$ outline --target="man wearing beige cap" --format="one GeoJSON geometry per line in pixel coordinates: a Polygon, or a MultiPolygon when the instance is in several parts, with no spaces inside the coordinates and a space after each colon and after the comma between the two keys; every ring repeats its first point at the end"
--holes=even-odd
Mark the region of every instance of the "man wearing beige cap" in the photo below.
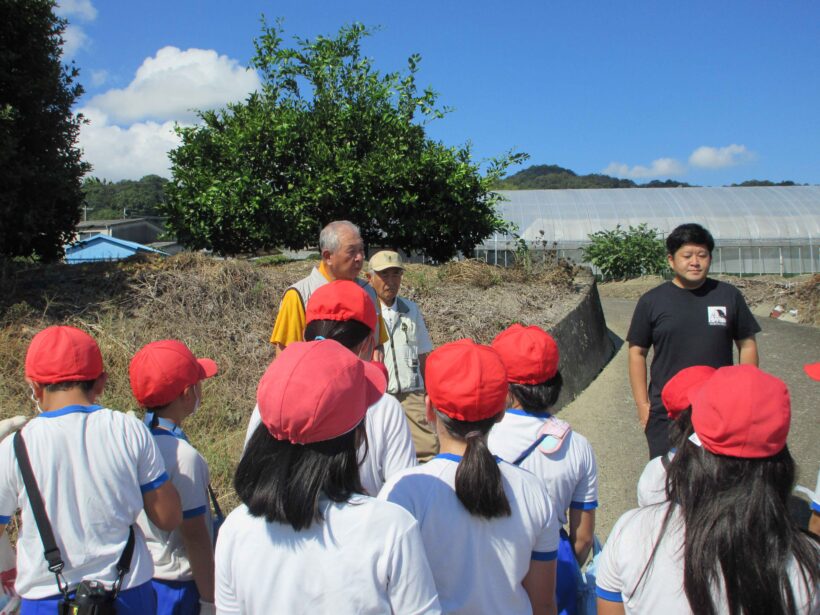
{"type": "Polygon", "coordinates": [[[379,299],[382,317],[389,337],[384,345],[385,363],[389,376],[388,392],[398,398],[404,409],[412,434],[417,456],[420,462],[428,461],[439,452],[439,447],[434,430],[427,422],[425,416],[425,403],[424,370],[426,357],[432,350],[432,343],[422,315],[414,302],[398,296],[404,270],[402,259],[397,252],[384,250],[371,255],[367,277],[379,299]]]}

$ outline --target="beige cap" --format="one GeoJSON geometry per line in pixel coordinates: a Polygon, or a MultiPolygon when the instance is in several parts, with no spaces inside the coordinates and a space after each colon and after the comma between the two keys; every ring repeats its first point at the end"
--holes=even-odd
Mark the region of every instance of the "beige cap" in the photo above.
{"type": "Polygon", "coordinates": [[[372,255],[369,260],[371,270],[378,272],[390,268],[398,268],[404,270],[403,262],[400,255],[394,251],[382,250],[372,255]]]}

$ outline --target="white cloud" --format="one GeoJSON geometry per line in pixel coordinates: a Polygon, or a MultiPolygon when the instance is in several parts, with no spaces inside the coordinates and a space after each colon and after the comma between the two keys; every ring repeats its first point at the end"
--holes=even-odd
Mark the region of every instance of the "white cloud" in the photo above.
{"type": "MultiPolygon", "coordinates": [[[[90,99],[81,111],[90,121],[81,128],[79,143],[84,151],[84,159],[93,165],[92,175],[115,181],[122,179],[137,179],[149,173],[170,177],[168,152],[179,145],[179,139],[173,131],[174,122],[191,126],[197,119],[192,109],[214,108],[246,98],[249,93],[261,87],[256,72],[243,67],[236,61],[210,50],[191,49],[183,51],[173,47],[165,47],[143,62],[131,83],[123,89],[113,89],[90,99]]],[[[92,81],[106,79],[107,73],[92,73],[92,81]]]]}
{"type": "Polygon", "coordinates": [[[234,60],[213,50],[189,49],[184,51],[172,46],[167,46],[159,50],[154,57],[147,58],[137,71],[134,79],[125,89],[114,89],[92,98],[87,104],[105,113],[113,122],[126,123],[149,119],[161,121],[171,119],[187,122],[195,121],[195,110],[222,106],[226,103],[244,99],[249,93],[261,87],[256,71],[247,69],[234,60]]]}
{"type": "Polygon", "coordinates": [[[679,176],[686,173],[686,167],[680,162],[672,158],[661,158],[653,161],[650,166],[637,165],[632,167],[622,163],[614,162],[610,163],[603,171],[604,174],[620,177],[625,177],[638,179],[649,178],[679,176]]]}
{"type": "Polygon", "coordinates": [[[734,166],[752,159],[754,155],[743,145],[731,144],[731,145],[717,148],[708,146],[702,146],[693,151],[689,158],[689,164],[696,167],[716,169],[734,166]]]}
{"type": "MultiPolygon", "coordinates": [[[[61,0],[55,7],[55,13],[60,17],[79,22],[89,22],[95,20],[97,16],[97,11],[90,0],[61,0]]],[[[69,23],[63,33],[63,55],[65,60],[71,60],[80,49],[88,48],[90,40],[84,29],[76,23],[69,23]]]]}
{"type": "Polygon", "coordinates": [[[115,181],[126,179],[138,179],[148,174],[170,177],[170,163],[167,156],[167,152],[179,145],[179,139],[173,130],[175,122],[167,121],[162,123],[152,122],[135,123],[125,128],[110,124],[106,115],[98,110],[86,107],[80,110],[90,122],[81,128],[79,143],[84,152],[84,159],[93,165],[91,175],[115,181]]]}
{"type": "Polygon", "coordinates": [[[55,12],[58,16],[68,18],[76,18],[81,21],[92,21],[96,19],[97,15],[97,11],[90,0],[60,0],[55,8],[55,12]]]}
{"type": "Polygon", "coordinates": [[[66,27],[62,35],[63,39],[63,60],[71,60],[80,49],[87,48],[89,44],[89,39],[84,30],[80,27],[69,23],[66,27]]]}
{"type": "Polygon", "coordinates": [[[91,82],[93,86],[98,87],[104,84],[108,80],[109,74],[107,70],[102,69],[98,70],[91,70],[91,82]]]}

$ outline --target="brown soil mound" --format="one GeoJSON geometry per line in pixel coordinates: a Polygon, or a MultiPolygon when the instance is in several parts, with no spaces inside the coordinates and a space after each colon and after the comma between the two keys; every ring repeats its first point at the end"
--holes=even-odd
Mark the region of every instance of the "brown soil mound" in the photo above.
{"type": "MultiPolygon", "coordinates": [[[[129,360],[140,346],[157,339],[176,338],[185,341],[198,356],[214,358],[220,366],[220,376],[206,382],[202,410],[185,425],[186,431],[210,463],[213,481],[228,510],[235,504],[230,486],[234,466],[241,452],[248,417],[254,405],[256,383],[273,356],[268,341],[279,300],[288,285],[307,274],[316,261],[269,265],[239,260],[218,260],[188,253],[169,258],[140,258],[120,263],[29,267],[7,264],[0,267],[3,295],[0,299],[0,418],[33,412],[23,374],[23,363],[28,342],[37,331],[52,324],[71,324],[91,332],[100,344],[110,378],[102,403],[120,410],[136,409],[127,377],[129,360]]],[[[402,294],[420,303],[435,346],[464,336],[488,343],[501,329],[516,321],[551,327],[576,304],[575,268],[565,263],[522,270],[496,268],[473,260],[437,267],[409,265],[402,294]]]]}

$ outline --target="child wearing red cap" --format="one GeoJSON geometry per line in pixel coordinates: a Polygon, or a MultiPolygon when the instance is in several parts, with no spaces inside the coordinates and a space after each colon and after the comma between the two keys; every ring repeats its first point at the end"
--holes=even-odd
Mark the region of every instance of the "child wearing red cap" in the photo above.
{"type": "MultiPolygon", "coordinates": [[[[378,322],[370,297],[358,284],[345,280],[338,280],[319,287],[311,296],[306,311],[305,341],[332,339],[340,343],[364,360],[371,358],[375,341],[374,335],[378,322]]],[[[412,435],[402,407],[396,398],[385,392],[368,411],[366,418],[367,446],[361,448],[360,478],[366,493],[376,496],[386,479],[407,468],[417,464],[412,435]]],[[[254,408],[246,434],[246,445],[260,422],[258,408],[254,408]]],[[[379,368],[384,369],[384,364],[376,363],[379,368]]]]}
{"type": "Polygon", "coordinates": [[[668,467],[682,441],[692,434],[691,415],[691,397],[717,370],[710,366],[693,366],[681,370],[667,382],[662,389],[661,398],[670,420],[669,440],[672,445],[668,452],[654,458],[647,463],[639,479],[637,487],[637,498],[639,507],[660,503],[666,501],[666,479],[668,467]]]}
{"type": "Polygon", "coordinates": [[[333,340],[290,343],[267,369],[256,391],[261,422],[253,434],[235,473],[234,485],[242,505],[232,512],[222,526],[216,550],[216,603],[219,614],[232,615],[371,613],[435,614],[441,611],[416,521],[406,511],[397,506],[363,495],[358,469],[358,445],[365,437],[364,416],[384,392],[387,380],[378,368],[364,361],[333,340]]]}
{"type": "Polygon", "coordinates": [[[529,470],[541,479],[551,499],[561,526],[557,571],[557,601],[559,614],[574,615],[577,611],[579,565],[585,562],[593,543],[598,493],[598,474],[595,456],[589,441],[566,422],[549,413],[560,393],[563,379],[558,369],[560,353],[555,340],[540,327],[515,324],[498,334],[492,343],[505,365],[509,382],[508,406],[503,420],[490,431],[489,446],[491,451],[507,461],[529,470]]]}
{"type": "MultiPolygon", "coordinates": [[[[161,455],[151,435],[139,420],[96,404],[107,382],[101,354],[94,338],[74,327],[54,326],[41,331],[33,338],[26,355],[25,376],[40,414],[21,430],[46,512],[65,565],[58,584],[45,559],[41,540],[13,449],[13,438],[6,438],[0,445],[0,531],[19,507],[22,511],[22,526],[19,534],[16,590],[23,598],[21,614],[56,613],[63,589],[72,594],[82,580],[98,580],[110,590],[118,576],[116,566],[141,511],[158,527],[170,532],[181,522],[180,500],[167,475],[161,455]]],[[[150,582],[154,567],[141,530],[133,531],[133,553],[129,572],[123,575],[115,606],[117,614],[142,615],[155,613],[155,596],[150,582]]]]}
{"type": "Polygon", "coordinates": [[[748,364],[721,368],[691,396],[693,434],[680,445],[668,469],[668,501],[627,512],[616,523],[603,550],[597,569],[598,614],[605,615],[637,613],[688,614],[742,613],[746,615],[813,614],[820,612],[820,543],[791,520],[787,504],[795,479],[795,464],[786,445],[790,419],[790,396],[784,382],[748,364]]]}
{"type": "Polygon", "coordinates": [[[155,439],[163,457],[171,481],[181,498],[183,520],[179,528],[169,532],[158,528],[143,514],[139,520],[153,558],[155,568],[152,583],[157,595],[157,615],[207,615],[214,612],[213,587],[214,583],[213,528],[208,490],[209,472],[207,462],[189,442],[182,428],[183,421],[196,412],[201,402],[201,381],[216,375],[218,368],[213,360],[196,358],[186,345],[176,340],[163,340],[147,344],[134,355],[128,368],[132,391],[139,405],[147,410],[145,421],[155,439]]]}
{"type": "Polygon", "coordinates": [[[454,614],[555,614],[555,573],[558,542],[558,524],[546,492],[537,477],[492,455],[487,447],[487,432],[503,417],[507,391],[507,375],[500,357],[493,349],[466,339],[441,346],[429,355],[426,369],[427,383],[426,418],[437,430],[441,453],[424,465],[407,470],[387,482],[378,497],[405,507],[418,521],[444,612],[454,614]]]}

